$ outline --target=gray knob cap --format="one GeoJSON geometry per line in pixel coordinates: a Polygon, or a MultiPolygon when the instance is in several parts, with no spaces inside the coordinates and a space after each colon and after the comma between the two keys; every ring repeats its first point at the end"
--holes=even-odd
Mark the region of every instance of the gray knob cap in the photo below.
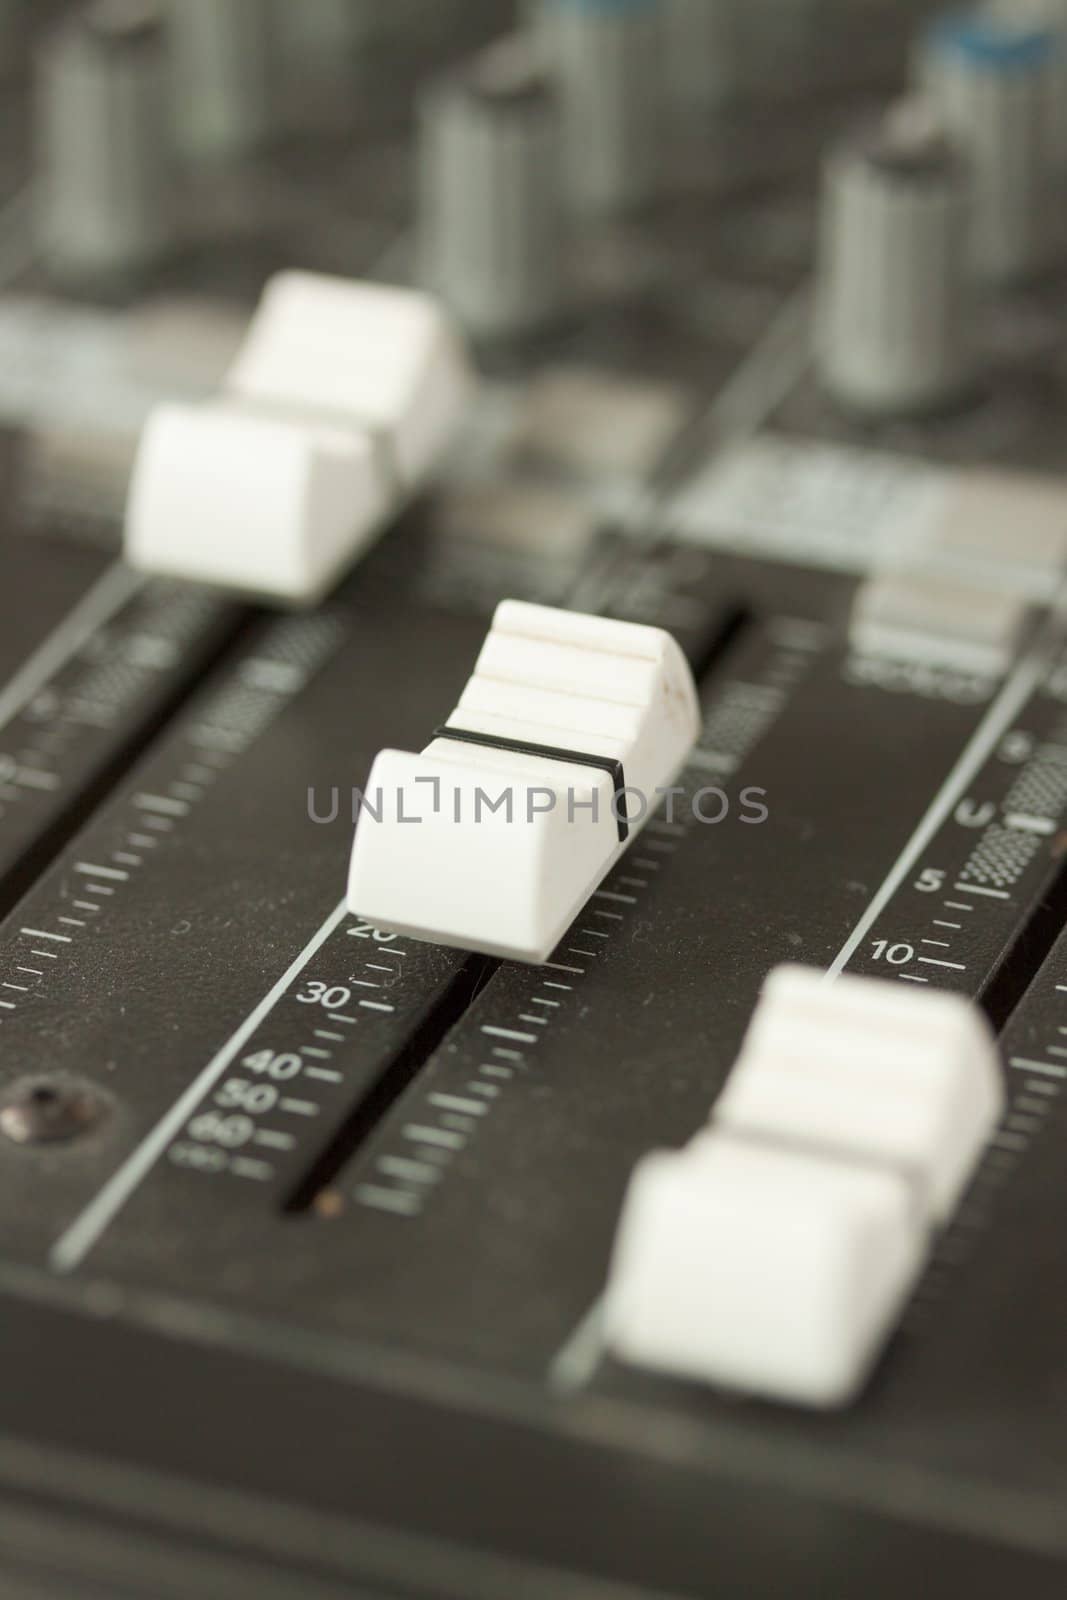
{"type": "Polygon", "coordinates": [[[442,297],[472,332],[490,337],[518,333],[545,321],[558,307],[560,291],[561,168],[557,101],[544,75],[540,55],[525,39],[502,40],[426,90],[420,103],[418,248],[420,277],[426,286],[442,297]]]}
{"type": "Polygon", "coordinates": [[[49,269],[60,278],[111,276],[137,270],[161,254],[169,240],[171,229],[171,181],[169,156],[168,83],[164,25],[156,7],[143,0],[99,0],[69,17],[44,39],[36,66],[35,108],[37,150],[36,221],[39,243],[49,269]]]}
{"type": "Polygon", "coordinates": [[[179,143],[191,156],[199,158],[238,156],[265,144],[272,127],[274,73],[274,26],[276,18],[273,0],[170,0],[168,21],[174,74],[175,113],[179,143]]]}
{"type": "Polygon", "coordinates": [[[971,212],[967,169],[922,105],[912,102],[895,109],[874,133],[849,141],[831,152],[824,169],[816,317],[816,357],[826,389],[846,407],[886,415],[921,413],[960,398],[973,374],[967,249],[971,212]]]}
{"type": "Polygon", "coordinates": [[[991,283],[1022,279],[1048,264],[1052,241],[1049,227],[1051,188],[1056,163],[1053,108],[1063,83],[1056,32],[1040,23],[1010,20],[993,13],[944,18],[926,33],[918,64],[920,83],[945,126],[966,153],[972,169],[975,207],[972,250],[976,269],[991,283]]]}
{"type": "Polygon", "coordinates": [[[659,179],[659,137],[662,94],[662,18],[659,0],[545,0],[539,31],[554,68],[560,89],[566,178],[574,203],[582,210],[608,212],[638,206],[654,195],[659,179]]]}

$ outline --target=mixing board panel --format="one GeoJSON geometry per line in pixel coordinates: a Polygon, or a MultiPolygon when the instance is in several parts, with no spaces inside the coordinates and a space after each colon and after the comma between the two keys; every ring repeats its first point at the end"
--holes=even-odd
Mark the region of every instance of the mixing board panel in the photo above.
{"type": "MultiPolygon", "coordinates": [[[[0,1588],[33,1596],[653,1596],[1062,1592],[1067,1558],[1063,1186],[1067,1060],[1067,482],[1067,252],[1063,231],[1067,9],[1018,0],[934,27],[920,0],[434,0],[175,0],[169,5],[0,3],[0,389],[4,512],[0,583],[0,1588]],[[715,1113],[774,967],[818,968],[831,995],[866,977],[899,1001],[951,995],[995,1032],[1004,1102],[847,1404],[791,1404],[783,1391],[628,1355],[614,1322],[620,1216],[650,1150],[683,1151],[715,1113]],[[379,750],[420,750],[449,727],[501,599],[670,632],[695,680],[701,729],[681,769],[540,965],[397,932],[350,909],[345,876],[379,750]],[[228,444],[195,517],[174,478],[184,555],[143,572],[122,555],[130,470],[162,405],[189,419],[297,429],[291,395],[239,389],[232,364],[265,283],[287,268],[429,293],[462,325],[477,378],[453,443],[408,484],[384,412],[368,449],[397,511],[348,547],[348,570],[315,605],[288,568],[287,610],[262,600],[279,480],[255,473],[230,494],[228,444]],[[252,569],[223,587],[187,551],[234,547],[248,517],[252,569]]],[[[807,1286],[798,1278],[775,1305],[783,1345],[802,1346],[807,1286]]],[[[524,891],[472,875],[489,919],[524,891]]],[[[303,438],[339,408],[301,395],[303,438]]],[[[841,1169],[832,1117],[814,1143],[841,1169]]]]}

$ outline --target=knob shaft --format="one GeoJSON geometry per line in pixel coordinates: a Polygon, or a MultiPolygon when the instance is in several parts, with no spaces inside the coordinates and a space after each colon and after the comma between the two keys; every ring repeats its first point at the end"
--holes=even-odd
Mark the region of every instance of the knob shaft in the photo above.
{"type": "Polygon", "coordinates": [[[419,270],[423,283],[442,297],[473,333],[487,336],[512,335],[544,322],[557,308],[560,297],[561,168],[557,103],[535,50],[522,38],[502,41],[430,88],[420,106],[419,270]]]}
{"type": "Polygon", "coordinates": [[[60,278],[107,276],[136,270],[160,255],[170,239],[171,223],[167,71],[164,23],[156,7],[143,0],[100,0],[66,19],[44,40],[38,61],[36,85],[37,189],[37,226],[42,252],[51,271],[60,278]]]}
{"type": "Polygon", "coordinates": [[[879,128],[832,151],[825,167],[816,320],[817,359],[824,383],[833,396],[849,407],[885,414],[920,413],[959,398],[972,375],[967,253],[971,207],[965,166],[921,105],[910,103],[896,109],[879,128]]]}

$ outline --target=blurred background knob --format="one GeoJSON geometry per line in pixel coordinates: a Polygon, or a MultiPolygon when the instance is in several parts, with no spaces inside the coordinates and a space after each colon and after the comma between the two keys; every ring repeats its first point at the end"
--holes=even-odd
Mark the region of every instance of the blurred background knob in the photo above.
{"type": "Polygon", "coordinates": [[[50,272],[61,278],[120,274],[136,270],[160,255],[170,240],[172,214],[168,75],[164,20],[150,0],[98,0],[67,17],[42,42],[36,66],[35,109],[37,151],[36,220],[39,243],[50,272]]]}
{"type": "Polygon", "coordinates": [[[419,154],[419,273],[425,285],[442,296],[473,333],[490,336],[516,334],[545,321],[557,308],[560,296],[561,171],[557,102],[533,40],[519,35],[488,48],[459,70],[432,84],[420,103],[419,154]]]}
{"type": "Polygon", "coordinates": [[[968,258],[971,207],[967,169],[923,102],[903,102],[872,133],[846,141],[830,153],[824,169],[816,311],[816,358],[826,390],[848,407],[889,415],[920,413],[958,399],[973,375],[968,258]]]}

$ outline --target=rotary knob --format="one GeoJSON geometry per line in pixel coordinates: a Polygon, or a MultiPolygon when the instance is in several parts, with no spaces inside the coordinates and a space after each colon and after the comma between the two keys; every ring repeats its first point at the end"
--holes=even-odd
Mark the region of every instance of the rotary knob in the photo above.
{"type": "Polygon", "coordinates": [[[831,152],[824,171],[816,321],[816,357],[824,385],[835,398],[853,409],[889,415],[921,413],[959,398],[973,375],[967,256],[971,206],[966,166],[921,102],[907,102],[893,110],[874,132],[849,140],[831,152]]]}
{"type": "Polygon", "coordinates": [[[187,153],[196,158],[239,156],[266,143],[272,124],[275,12],[271,0],[171,0],[168,23],[175,78],[178,139],[187,153]]]}
{"type": "Polygon", "coordinates": [[[540,34],[554,66],[560,88],[566,172],[574,205],[587,212],[608,212],[637,207],[653,196],[658,180],[661,97],[661,10],[657,0],[545,0],[540,23],[540,34]]]}
{"type": "Polygon", "coordinates": [[[420,105],[419,168],[419,268],[423,283],[442,297],[472,332],[485,336],[515,335],[543,322],[556,310],[560,296],[561,165],[557,103],[535,50],[518,36],[490,47],[468,65],[430,86],[420,105]]]}
{"type": "Polygon", "coordinates": [[[37,63],[35,102],[38,179],[36,221],[40,245],[48,267],[59,278],[114,276],[137,270],[159,256],[169,242],[171,223],[167,72],[164,23],[157,7],[142,0],[100,0],[64,20],[44,41],[37,63]]]}
{"type": "Polygon", "coordinates": [[[973,255],[977,270],[989,281],[998,284],[1024,278],[1047,265],[1050,253],[1049,204],[1056,164],[1054,107],[1063,82],[1057,30],[1039,21],[1013,18],[992,9],[985,14],[948,17],[935,24],[926,34],[919,61],[919,81],[944,125],[966,154],[972,170],[974,195],[973,255]]]}

